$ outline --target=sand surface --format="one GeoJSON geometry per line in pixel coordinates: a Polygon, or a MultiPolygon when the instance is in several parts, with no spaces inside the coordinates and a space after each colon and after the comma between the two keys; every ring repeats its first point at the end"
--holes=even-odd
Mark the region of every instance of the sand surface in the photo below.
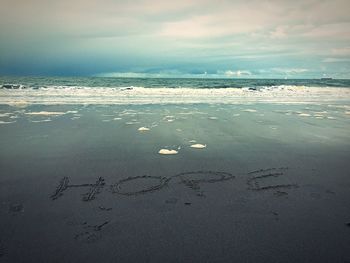
{"type": "Polygon", "coordinates": [[[208,104],[170,105],[29,105],[24,109],[4,105],[0,106],[1,122],[10,122],[10,116],[17,116],[16,122],[0,125],[0,262],[242,262],[350,262],[350,162],[350,116],[343,111],[350,104],[342,102],[334,103],[301,105],[273,104],[236,105],[208,104]],[[25,114],[29,112],[68,112],[72,113],[50,116],[50,121],[46,121],[48,113],[38,116],[25,114]],[[141,133],[137,128],[142,126],[152,128],[151,132],[141,133]],[[190,145],[194,145],[209,146],[202,150],[192,149],[190,145]],[[164,116],[176,120],[172,124],[163,120],[164,116]],[[123,121],[103,121],[112,120],[122,115],[123,121]],[[125,124],[137,121],[141,124],[137,126],[125,124]],[[78,111],[79,118],[73,117],[78,111]],[[311,116],[300,117],[303,113],[311,116]],[[165,156],[161,154],[178,153],[165,156]]]}

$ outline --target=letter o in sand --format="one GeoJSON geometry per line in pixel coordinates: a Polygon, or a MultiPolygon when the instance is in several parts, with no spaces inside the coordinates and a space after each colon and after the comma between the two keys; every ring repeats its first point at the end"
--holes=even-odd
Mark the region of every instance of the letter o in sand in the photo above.
{"type": "Polygon", "coordinates": [[[159,190],[165,186],[170,179],[165,177],[157,176],[152,176],[145,175],[141,176],[129,177],[121,180],[111,186],[112,193],[117,193],[117,194],[130,196],[135,195],[142,194],[159,190]],[[122,189],[122,185],[128,182],[140,180],[142,179],[150,180],[154,180],[158,181],[158,183],[144,188],[139,190],[131,191],[123,191],[122,189]]]}
{"type": "Polygon", "coordinates": [[[195,184],[202,183],[212,183],[229,180],[234,178],[236,177],[232,174],[227,172],[213,171],[207,170],[209,171],[198,171],[186,172],[182,173],[172,176],[173,177],[179,177],[182,182],[186,184],[188,182],[197,183],[195,184]]]}

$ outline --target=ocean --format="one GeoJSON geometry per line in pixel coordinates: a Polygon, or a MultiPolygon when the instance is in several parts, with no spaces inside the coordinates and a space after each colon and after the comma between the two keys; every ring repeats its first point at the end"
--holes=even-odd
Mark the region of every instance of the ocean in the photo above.
{"type": "Polygon", "coordinates": [[[53,105],[65,104],[153,104],[166,103],[170,104],[199,103],[223,103],[274,102],[300,102],[346,100],[349,93],[350,80],[266,80],[260,79],[256,80],[240,79],[235,80],[229,79],[139,79],[109,78],[47,78],[17,77],[7,78],[1,77],[0,81],[1,93],[0,104],[12,104],[21,103],[53,105]]]}
{"type": "Polygon", "coordinates": [[[207,79],[203,78],[199,79],[185,78],[124,78],[102,77],[15,77],[11,77],[0,77],[0,85],[11,84],[22,85],[26,87],[38,88],[43,87],[109,87],[113,88],[117,87],[134,87],[157,88],[253,88],[277,86],[285,85],[286,86],[331,87],[350,87],[350,79],[265,79],[207,79]]]}
{"type": "Polygon", "coordinates": [[[158,79],[88,78],[0,77],[0,262],[262,262],[350,262],[349,243],[350,171],[350,80],[158,79]]]}

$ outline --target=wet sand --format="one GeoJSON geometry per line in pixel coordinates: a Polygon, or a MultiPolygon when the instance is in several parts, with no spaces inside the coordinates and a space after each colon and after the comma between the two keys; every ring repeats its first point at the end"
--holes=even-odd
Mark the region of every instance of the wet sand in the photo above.
{"type": "Polygon", "coordinates": [[[350,178],[349,174],[350,138],[350,119],[347,104],[325,103],[305,105],[271,104],[238,105],[204,104],[176,105],[113,105],[85,106],[75,105],[45,106],[35,105],[22,108],[0,105],[0,147],[0,262],[350,262],[350,226],[350,178]],[[161,149],[177,150],[175,155],[158,154],[161,149]],[[192,148],[194,144],[206,145],[201,149],[192,148]],[[148,127],[148,131],[140,132],[139,127],[148,127]]]}

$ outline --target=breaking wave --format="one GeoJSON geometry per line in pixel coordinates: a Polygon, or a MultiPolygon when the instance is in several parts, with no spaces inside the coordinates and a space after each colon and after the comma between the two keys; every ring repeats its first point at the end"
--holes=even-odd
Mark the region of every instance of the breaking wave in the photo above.
{"type": "Polygon", "coordinates": [[[164,87],[156,88],[136,87],[132,86],[118,87],[95,87],[73,86],[54,86],[30,87],[19,84],[5,84],[0,87],[0,104],[16,105],[19,104],[43,104],[47,105],[66,104],[166,104],[171,103],[175,104],[192,103],[252,103],[256,102],[291,103],[296,103],[326,101],[350,101],[350,89],[342,87],[317,87],[288,85],[249,87],[238,88],[234,87],[216,88],[170,88],[164,87]]]}

